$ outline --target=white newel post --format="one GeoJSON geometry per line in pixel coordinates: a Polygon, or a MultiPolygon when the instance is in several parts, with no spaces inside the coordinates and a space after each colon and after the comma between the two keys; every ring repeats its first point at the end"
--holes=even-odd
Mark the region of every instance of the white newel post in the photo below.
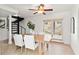
{"type": "Polygon", "coordinates": [[[9,42],[7,43],[12,44],[12,36],[11,25],[11,15],[9,15],[9,42]]]}

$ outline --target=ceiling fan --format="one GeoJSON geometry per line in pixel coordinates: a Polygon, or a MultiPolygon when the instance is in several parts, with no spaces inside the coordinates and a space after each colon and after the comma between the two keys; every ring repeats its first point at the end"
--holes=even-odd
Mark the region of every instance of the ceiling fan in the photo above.
{"type": "Polygon", "coordinates": [[[40,4],[37,8],[38,9],[28,9],[34,11],[36,11],[32,14],[40,13],[46,15],[45,11],[53,11],[53,9],[45,9],[45,5],[44,4],[40,4]]]}

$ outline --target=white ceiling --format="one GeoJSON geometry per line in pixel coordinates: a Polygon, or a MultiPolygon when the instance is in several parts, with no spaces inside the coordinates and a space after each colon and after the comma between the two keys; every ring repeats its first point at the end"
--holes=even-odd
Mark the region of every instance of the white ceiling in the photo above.
{"type": "Polygon", "coordinates": [[[6,17],[10,15],[11,14],[15,14],[11,12],[3,9],[0,9],[0,17],[6,17]]]}
{"type": "MultiPolygon", "coordinates": [[[[15,10],[18,11],[18,14],[24,17],[33,16],[33,11],[28,10],[28,9],[35,8],[40,4],[37,5],[36,3],[36,5],[32,4],[7,4],[4,6],[6,6],[15,10]]],[[[67,11],[72,9],[74,5],[72,4],[45,4],[45,8],[52,8],[54,10],[50,12],[45,12],[47,13],[51,13],[58,12],[67,11]]],[[[1,13],[1,9],[0,11],[1,13]]],[[[4,7],[3,6],[3,8],[4,8],[4,7]]],[[[5,13],[6,13],[6,12],[5,11],[5,13]]],[[[1,15],[0,14],[0,16],[1,16],[1,15]]]]}

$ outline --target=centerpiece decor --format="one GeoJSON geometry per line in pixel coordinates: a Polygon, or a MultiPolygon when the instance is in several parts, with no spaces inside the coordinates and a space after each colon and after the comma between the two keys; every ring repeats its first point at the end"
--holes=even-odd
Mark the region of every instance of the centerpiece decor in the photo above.
{"type": "Polygon", "coordinates": [[[30,33],[33,33],[35,28],[35,24],[33,24],[30,20],[27,24],[28,28],[30,29],[30,33]]]}

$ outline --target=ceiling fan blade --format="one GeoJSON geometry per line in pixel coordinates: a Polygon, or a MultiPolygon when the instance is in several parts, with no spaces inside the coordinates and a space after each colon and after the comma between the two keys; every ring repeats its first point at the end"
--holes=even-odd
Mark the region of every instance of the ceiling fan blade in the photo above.
{"type": "Polygon", "coordinates": [[[53,9],[44,9],[44,11],[53,11],[53,9]]]}
{"type": "Polygon", "coordinates": [[[35,14],[39,12],[37,12],[32,13],[35,14]]]}
{"type": "Polygon", "coordinates": [[[27,10],[38,11],[35,9],[29,9],[27,10]]]}

